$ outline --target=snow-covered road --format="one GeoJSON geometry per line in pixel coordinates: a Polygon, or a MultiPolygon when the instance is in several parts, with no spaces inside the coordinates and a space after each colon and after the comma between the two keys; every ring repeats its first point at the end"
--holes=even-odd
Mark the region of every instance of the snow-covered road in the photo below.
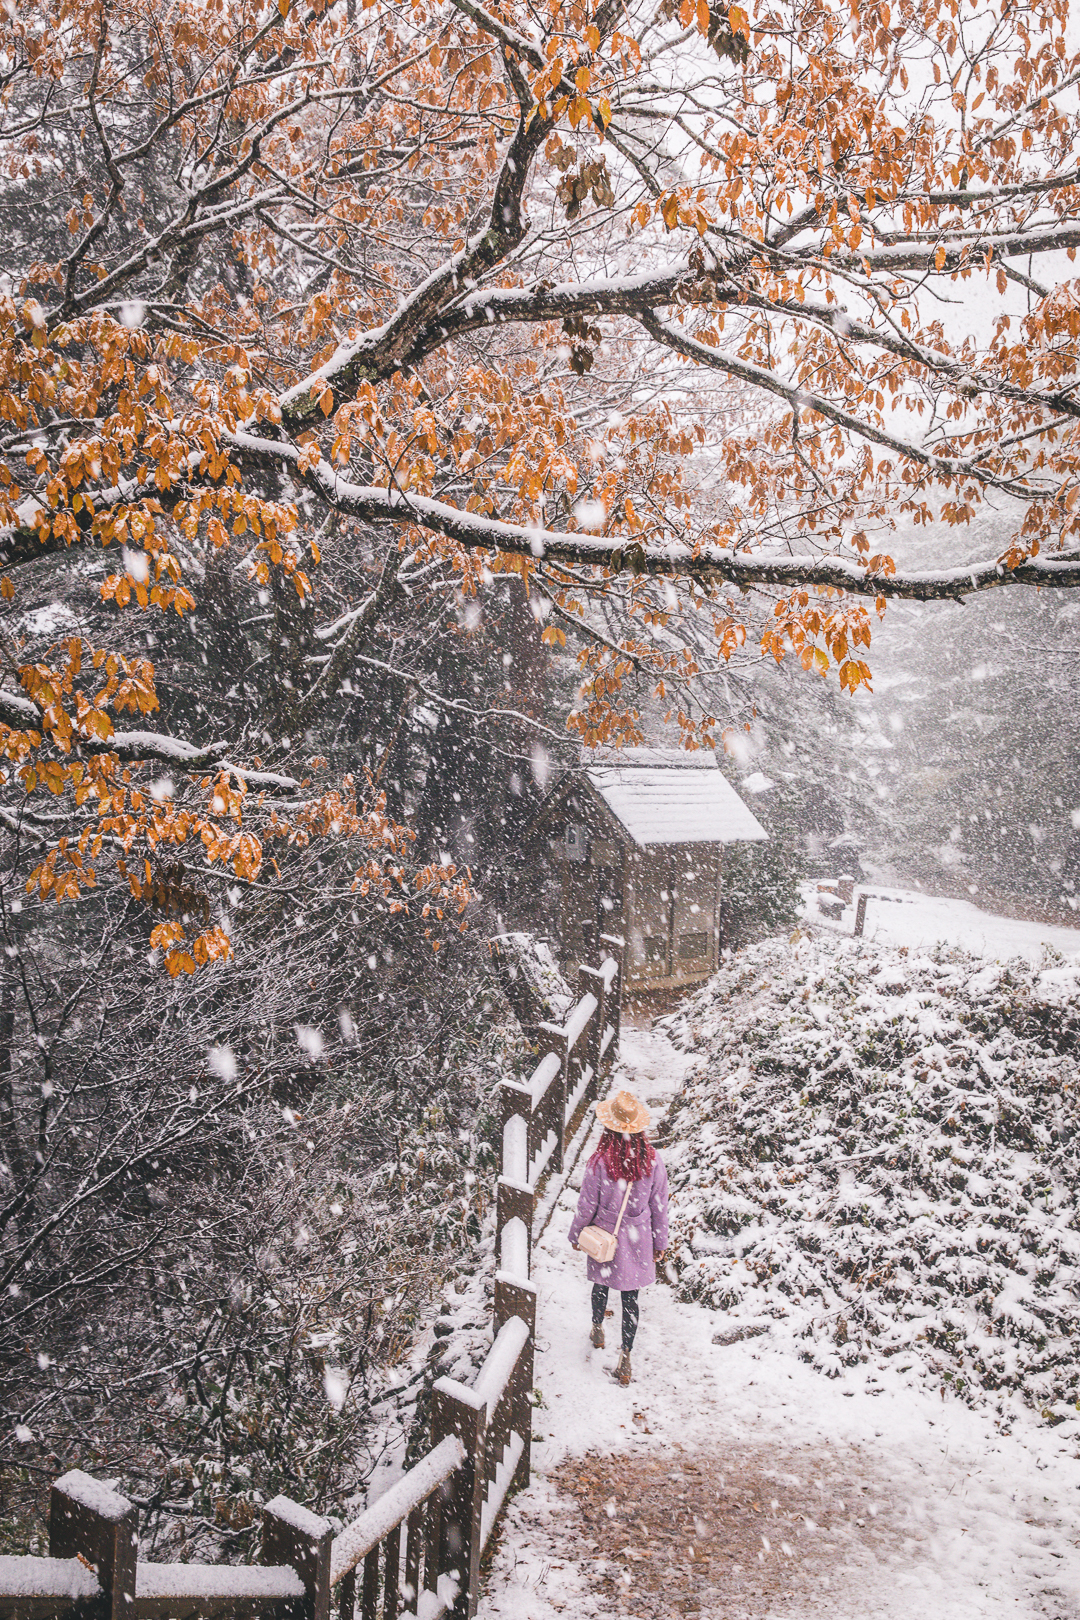
{"type": "MultiPolygon", "coordinates": [[[[838,1615],[855,1620],[969,1620],[1002,1616],[1074,1620],[1080,1613],[1080,1462],[1060,1449],[1048,1427],[1000,1434],[991,1418],[907,1381],[900,1370],[854,1370],[830,1381],[800,1360],[800,1345],[775,1321],[764,1336],[728,1345],[714,1344],[724,1314],[676,1300],[670,1286],[645,1291],[631,1387],[623,1391],[609,1377],[617,1346],[616,1316],[605,1352],[591,1351],[584,1260],[568,1248],[566,1236],[585,1156],[533,1256],[539,1320],[532,1483],[509,1507],[479,1610],[483,1620],[548,1620],[557,1614],[658,1620],[687,1613],[722,1620],[838,1615]]],[[[623,1029],[624,1074],[660,1114],[695,1058],[677,1052],[659,1031],[623,1029]]]]}

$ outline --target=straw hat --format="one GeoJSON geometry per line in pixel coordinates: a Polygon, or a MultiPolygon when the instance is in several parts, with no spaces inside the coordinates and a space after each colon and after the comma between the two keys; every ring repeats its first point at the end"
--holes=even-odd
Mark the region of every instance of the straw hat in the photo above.
{"type": "Polygon", "coordinates": [[[595,1105],[598,1119],[608,1129],[628,1134],[642,1133],[648,1128],[650,1121],[648,1110],[632,1093],[623,1090],[606,1099],[600,1101],[595,1105]]]}

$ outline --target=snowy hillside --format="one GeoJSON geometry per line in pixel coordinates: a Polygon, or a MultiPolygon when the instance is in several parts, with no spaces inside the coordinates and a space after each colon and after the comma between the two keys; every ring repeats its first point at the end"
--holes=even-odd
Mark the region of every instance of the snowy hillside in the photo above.
{"type": "Polygon", "coordinates": [[[781,1317],[803,1339],[806,1358],[827,1375],[865,1364],[870,1384],[884,1361],[950,1386],[972,1402],[993,1401],[1009,1422],[1015,1394],[1068,1435],[1080,1433],[1076,1332],[1080,1328],[1077,1111],[1080,966],[1046,956],[1041,970],[1019,960],[989,966],[951,947],[922,952],[838,937],[765,942],[744,952],[668,1022],[675,1042],[705,1059],[672,1120],[668,1160],[675,1212],[673,1251],[683,1296],[726,1309],[736,1321],[781,1317]]]}
{"type": "Polygon", "coordinates": [[[1046,945],[1065,956],[1080,954],[1080,929],[998,915],[969,901],[876,884],[856,885],[852,902],[845,907],[839,920],[824,914],[820,903],[833,897],[819,892],[817,882],[804,882],[799,886],[802,897],[800,914],[815,932],[822,929],[852,936],[859,897],[867,896],[863,938],[881,943],[926,951],[942,940],[980,957],[1006,959],[1018,956],[1033,964],[1042,961],[1046,945]]]}

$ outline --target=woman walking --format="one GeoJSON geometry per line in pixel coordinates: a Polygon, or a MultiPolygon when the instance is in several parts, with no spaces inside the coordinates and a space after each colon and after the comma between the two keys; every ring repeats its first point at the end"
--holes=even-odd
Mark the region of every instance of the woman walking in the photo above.
{"type": "Polygon", "coordinates": [[[621,1291],[621,1349],[614,1377],[624,1387],[631,1381],[631,1354],[639,1318],[638,1291],[656,1281],[656,1262],[662,1259],[668,1243],[668,1184],[664,1164],[645,1134],[650,1120],[645,1106],[630,1092],[624,1090],[596,1104],[597,1119],[605,1127],[597,1149],[589,1160],[568,1240],[576,1250],[582,1230],[591,1224],[617,1236],[617,1248],[611,1261],[588,1259],[588,1280],[593,1284],[591,1343],[598,1349],[604,1348],[604,1318],[610,1287],[621,1291]]]}

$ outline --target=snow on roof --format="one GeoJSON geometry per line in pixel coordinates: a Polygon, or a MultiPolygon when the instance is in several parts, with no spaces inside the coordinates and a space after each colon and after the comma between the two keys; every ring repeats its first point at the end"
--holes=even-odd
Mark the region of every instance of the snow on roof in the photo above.
{"type": "Polygon", "coordinates": [[[693,750],[645,746],[635,747],[600,747],[592,749],[582,749],[581,764],[588,769],[601,765],[632,768],[650,767],[690,770],[717,769],[716,756],[712,749],[704,748],[693,750]]]}
{"type": "Polygon", "coordinates": [[[585,776],[638,846],[709,842],[764,841],[769,836],[720,771],[711,751],[694,752],[654,749],[624,749],[609,762],[587,764],[585,776]]]}

